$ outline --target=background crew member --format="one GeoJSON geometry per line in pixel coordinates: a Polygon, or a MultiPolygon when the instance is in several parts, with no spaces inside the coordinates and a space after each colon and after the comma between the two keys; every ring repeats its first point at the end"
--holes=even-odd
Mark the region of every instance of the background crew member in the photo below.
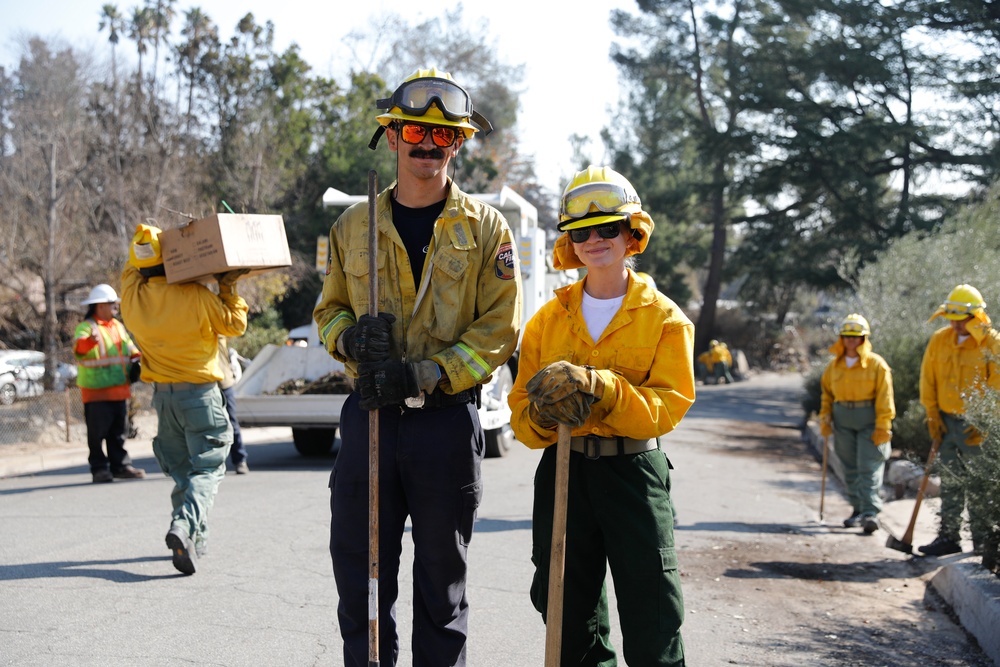
{"type": "MultiPolygon", "coordinates": [[[[981,454],[982,436],[966,422],[963,395],[985,385],[1000,391],[1000,370],[995,363],[1000,349],[1000,334],[991,327],[991,321],[985,310],[986,304],[978,290],[971,285],[963,284],[955,287],[930,318],[943,317],[951,323],[935,332],[928,343],[921,365],[920,380],[920,402],[926,409],[928,430],[932,440],[940,440],[938,462],[942,466],[940,496],[940,524],[937,538],[929,544],[918,548],[924,554],[936,556],[961,552],[960,538],[962,515],[966,502],[966,461],[981,454]]],[[[987,527],[980,524],[978,516],[970,516],[974,550],[978,550],[984,541],[987,527]]]]}
{"type": "Polygon", "coordinates": [[[246,330],[248,306],[236,292],[236,280],[248,271],[237,270],[218,275],[218,296],[199,282],[167,284],[159,242],[160,228],[139,224],[133,239],[129,260],[122,273],[122,316],[143,352],[141,380],[154,383],[153,403],[159,420],[152,448],[162,471],[173,478],[171,526],[165,538],[176,569],[190,575],[196,571],[198,558],[207,550],[208,516],[225,470],[225,462],[233,436],[219,384],[222,377],[218,362],[218,336],[240,336],[246,330]]]}
{"type": "Polygon", "coordinates": [[[128,403],[131,397],[132,364],[138,364],[140,353],[122,324],[114,317],[118,307],[118,295],[110,285],[100,283],[92,289],[87,299],[81,303],[88,307],[84,319],[76,328],[74,338],[74,355],[78,368],[77,384],[80,388],[87,431],[89,454],[88,460],[94,483],[111,482],[115,479],[136,479],[145,477],[145,470],[133,467],[130,457],[124,446],[128,419],[128,403]],[[103,442],[107,442],[107,456],[103,450],[103,442]]]}
{"type": "Polygon", "coordinates": [[[852,509],[851,515],[842,524],[849,528],[861,525],[865,534],[872,534],[880,527],[878,516],[883,504],[880,492],[886,463],[891,453],[891,428],[895,413],[891,370],[883,358],[872,351],[869,322],[860,314],[849,314],[840,325],[839,338],[830,349],[835,358],[830,361],[821,378],[820,432],[823,437],[834,436],[834,450],[842,465],[846,490],[852,509]]]}

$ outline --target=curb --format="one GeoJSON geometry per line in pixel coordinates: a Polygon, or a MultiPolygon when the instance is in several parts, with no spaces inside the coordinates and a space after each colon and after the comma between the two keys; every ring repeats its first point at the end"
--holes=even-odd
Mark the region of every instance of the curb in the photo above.
{"type": "MultiPolygon", "coordinates": [[[[978,557],[974,557],[971,561],[947,563],[942,565],[930,578],[928,583],[954,611],[963,628],[976,639],[982,649],[996,664],[1000,666],[1000,633],[996,632],[1000,625],[1000,579],[980,565],[978,557]]],[[[815,456],[822,460],[824,440],[819,433],[818,423],[809,419],[802,431],[802,438],[815,456]]],[[[829,469],[843,484],[843,473],[838,458],[831,452],[828,458],[829,469]]],[[[925,558],[916,554],[910,558],[925,558]]]]}
{"type": "Polygon", "coordinates": [[[931,582],[935,589],[952,607],[963,627],[976,638],[983,651],[992,658],[996,664],[1000,666],[1000,635],[997,631],[1000,626],[1000,580],[980,565],[974,562],[948,564],[932,577],[931,582]]]}

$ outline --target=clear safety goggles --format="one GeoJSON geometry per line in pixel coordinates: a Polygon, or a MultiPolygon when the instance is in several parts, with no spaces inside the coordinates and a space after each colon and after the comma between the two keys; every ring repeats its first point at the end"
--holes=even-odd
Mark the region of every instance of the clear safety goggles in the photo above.
{"type": "Polygon", "coordinates": [[[842,324],[840,332],[841,335],[851,335],[860,336],[865,335],[865,329],[862,324],[855,322],[849,322],[842,324]]]}
{"type": "Polygon", "coordinates": [[[630,204],[641,204],[640,199],[635,192],[616,184],[603,182],[585,184],[572,189],[560,201],[560,215],[575,219],[583,218],[589,213],[592,206],[605,213],[613,213],[618,211],[624,206],[630,204]]]}
{"type": "Polygon", "coordinates": [[[571,240],[575,243],[584,243],[588,241],[591,236],[591,231],[596,231],[598,236],[603,239],[612,239],[618,237],[621,232],[621,221],[615,221],[609,223],[583,228],[568,230],[571,240]]]}
{"type": "Polygon", "coordinates": [[[451,80],[434,77],[425,77],[402,83],[390,98],[377,99],[376,108],[388,110],[397,107],[408,115],[421,116],[427,112],[431,105],[435,104],[447,120],[456,121],[470,118],[474,113],[470,96],[463,88],[451,80]]]}
{"type": "Polygon", "coordinates": [[[453,127],[426,125],[408,122],[397,123],[397,131],[400,138],[406,143],[413,145],[419,145],[429,133],[434,145],[442,148],[451,146],[456,142],[458,135],[458,129],[453,127]]]}
{"type": "Polygon", "coordinates": [[[972,303],[962,303],[951,301],[945,301],[942,305],[944,314],[951,315],[969,316],[973,315],[972,311],[976,306],[972,303]]]}

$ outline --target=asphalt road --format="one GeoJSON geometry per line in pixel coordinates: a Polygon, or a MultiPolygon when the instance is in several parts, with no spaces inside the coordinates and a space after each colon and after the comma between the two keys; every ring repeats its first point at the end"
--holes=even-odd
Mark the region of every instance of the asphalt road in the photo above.
{"type": "MultiPolygon", "coordinates": [[[[169,525],[170,480],[155,472],[144,480],[92,486],[82,450],[77,465],[0,480],[0,664],[34,666],[343,665],[336,621],[337,597],[328,556],[328,478],[332,460],[303,459],[294,451],[288,429],[246,429],[252,474],[225,477],[211,515],[210,552],[192,578],[176,573],[162,539],[169,525]]],[[[969,637],[926,583],[940,564],[884,549],[884,533],[868,539],[832,526],[850,511],[834,480],[827,483],[827,525],[817,520],[821,468],[799,439],[801,377],[763,375],[735,385],[699,388],[699,399],[678,430],[662,440],[674,467],[674,490],[679,513],[677,531],[687,615],[684,631],[690,666],[721,665],[990,665],[969,637]]],[[[538,454],[518,446],[504,458],[484,461],[485,494],[470,552],[471,636],[468,661],[471,666],[520,667],[544,664],[544,626],[528,600],[532,482],[538,454]]],[[[398,609],[403,665],[410,664],[409,582],[403,581],[398,609]]],[[[157,471],[146,441],[129,441],[137,465],[157,471]]],[[[899,526],[908,515],[905,504],[886,512],[899,526]]],[[[920,523],[917,538],[932,537],[930,524],[920,523]]],[[[404,565],[413,551],[404,537],[404,565]]],[[[622,648],[616,620],[614,642],[622,648]]]]}

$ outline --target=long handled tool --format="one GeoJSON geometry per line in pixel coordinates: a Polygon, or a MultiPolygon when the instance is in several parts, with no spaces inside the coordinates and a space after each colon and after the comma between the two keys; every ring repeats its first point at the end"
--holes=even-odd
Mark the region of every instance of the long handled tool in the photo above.
{"type": "Polygon", "coordinates": [[[891,533],[886,541],[886,547],[900,551],[908,554],[912,553],[912,542],[913,534],[917,517],[931,472],[931,467],[941,443],[941,438],[933,440],[928,457],[923,476],[920,483],[911,517],[907,528],[902,538],[897,540],[891,533]]]}
{"type": "Polygon", "coordinates": [[[559,667],[562,638],[562,621],[564,597],[564,576],[567,512],[567,503],[571,431],[569,425],[559,424],[556,457],[553,516],[546,617],[545,667],[559,667]]]}
{"type": "Polygon", "coordinates": [[[824,516],[825,490],[826,484],[828,465],[829,437],[825,437],[823,441],[822,468],[821,495],[819,514],[819,518],[822,523],[824,516]]]}
{"type": "MultiPolygon", "coordinates": [[[[376,409],[369,412],[369,580],[368,592],[369,624],[368,642],[369,646],[369,667],[377,667],[379,663],[379,595],[378,587],[379,565],[379,411],[376,409]]],[[[376,200],[377,190],[377,172],[371,169],[368,173],[368,237],[369,303],[368,314],[377,318],[378,312],[377,237],[376,200]]]]}

